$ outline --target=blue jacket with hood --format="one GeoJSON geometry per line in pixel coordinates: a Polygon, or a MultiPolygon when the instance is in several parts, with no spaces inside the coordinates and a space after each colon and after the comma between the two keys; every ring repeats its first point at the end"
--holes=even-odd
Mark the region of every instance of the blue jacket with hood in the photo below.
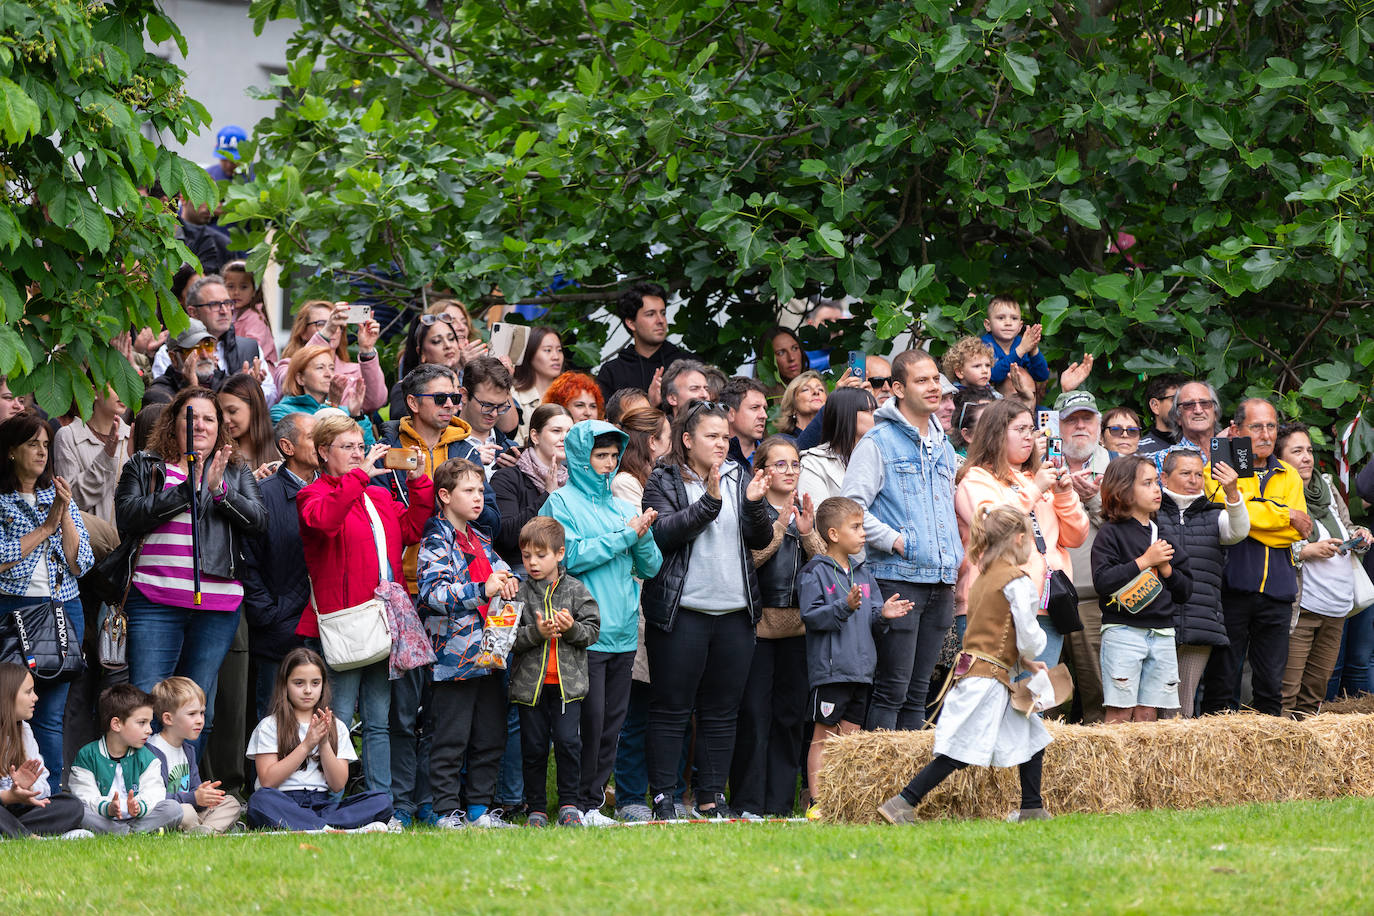
{"type": "Polygon", "coordinates": [[[626,523],[641,511],[611,494],[611,482],[619,468],[619,460],[608,474],[598,475],[591,470],[590,459],[595,437],[605,434],[616,434],[622,455],[629,436],[609,423],[599,420],[586,420],[573,425],[565,439],[566,464],[569,475],[567,484],[551,493],[538,514],[558,520],[566,530],[565,568],[584,583],[599,605],[601,626],[599,638],[588,650],[609,653],[633,652],[637,649],[640,585],[636,580],[654,577],[662,563],[662,556],[651,531],[640,537],[626,523]]]}

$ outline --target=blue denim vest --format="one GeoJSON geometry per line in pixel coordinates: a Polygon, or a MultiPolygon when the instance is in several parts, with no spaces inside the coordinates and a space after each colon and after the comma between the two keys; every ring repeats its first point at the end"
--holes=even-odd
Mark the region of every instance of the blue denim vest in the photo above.
{"type": "Polygon", "coordinates": [[[954,585],[964,552],[958,529],[954,505],[956,452],[942,435],[928,454],[916,429],[905,422],[884,418],[880,409],[875,426],[869,433],[883,458],[883,486],[869,508],[874,515],[903,535],[905,557],[868,547],[867,565],[876,578],[929,584],[936,583],[954,585]]]}

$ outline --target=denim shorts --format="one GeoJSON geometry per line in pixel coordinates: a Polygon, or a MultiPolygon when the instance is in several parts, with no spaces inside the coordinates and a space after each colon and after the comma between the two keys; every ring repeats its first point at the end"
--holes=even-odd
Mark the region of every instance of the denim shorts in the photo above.
{"type": "Polygon", "coordinates": [[[1127,626],[1113,626],[1103,629],[1100,656],[1104,697],[1103,706],[1118,708],[1141,706],[1171,709],[1179,708],[1178,682],[1179,678],[1175,641],[1173,635],[1161,635],[1147,629],[1127,626]]]}

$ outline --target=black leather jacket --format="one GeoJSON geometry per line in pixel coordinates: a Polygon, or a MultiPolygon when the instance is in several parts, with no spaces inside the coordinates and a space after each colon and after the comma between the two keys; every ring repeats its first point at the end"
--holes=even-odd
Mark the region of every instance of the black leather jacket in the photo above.
{"type": "MultiPolygon", "coordinates": [[[[788,524],[776,553],[756,571],[764,608],[797,608],[800,604],[798,593],[798,576],[807,559],[801,543],[801,537],[794,520],[788,524]]],[[[779,513],[772,505],[766,505],[770,527],[776,523],[779,513]]]]}
{"type": "MultiPolygon", "coordinates": [[[[695,537],[714,521],[722,507],[722,500],[706,494],[695,501],[689,501],[680,469],[672,465],[660,465],[652,473],[645,487],[643,506],[657,509],[659,516],[652,529],[656,541],[663,555],[663,562],[658,574],[644,584],[642,607],[645,621],[671,633],[680,603],[695,537]]],[[[740,559],[752,620],[756,624],[764,606],[755,569],[747,551],[764,549],[770,544],[772,532],[763,500],[751,501],[744,498],[750,475],[743,470],[736,475],[737,494],[733,497],[724,490],[730,483],[722,481],[722,496],[738,499],[741,524],[740,559]]]]}
{"type": "MultiPolygon", "coordinates": [[[[163,489],[166,476],[165,461],[158,455],[146,451],[135,454],[124,466],[115,494],[115,519],[122,543],[101,565],[101,578],[122,593],[132,575],[134,556],[146,535],[190,506],[190,489],[187,481],[171,489],[163,489]]],[[[263,533],[267,526],[267,515],[253,472],[244,465],[232,462],[224,473],[227,492],[218,501],[209,494],[198,500],[199,520],[198,530],[202,574],[237,580],[243,556],[242,545],[235,539],[263,533]]]]}

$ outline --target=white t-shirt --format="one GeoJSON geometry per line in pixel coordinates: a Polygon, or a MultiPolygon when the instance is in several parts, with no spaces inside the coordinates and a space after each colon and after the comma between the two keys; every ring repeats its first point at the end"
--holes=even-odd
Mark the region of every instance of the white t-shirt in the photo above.
{"type": "MultiPolygon", "coordinates": [[[[303,765],[285,779],[277,788],[282,791],[303,790],[330,791],[320,764],[318,746],[306,759],[303,765]]],[[[278,754],[278,739],[275,719],[270,716],[261,720],[251,735],[246,754],[250,758],[255,758],[258,754],[278,754]]],[[[338,741],[337,758],[343,761],[352,761],[357,759],[347,728],[342,721],[334,719],[338,741]]],[[[299,737],[303,741],[308,730],[308,723],[299,723],[299,737]]],[[[255,779],[255,786],[261,789],[261,784],[255,779]]]]}
{"type": "MultiPolygon", "coordinates": [[[[1347,616],[1353,608],[1354,596],[1354,583],[1350,554],[1337,554],[1329,558],[1308,560],[1303,563],[1301,608],[1319,615],[1338,618],[1347,616]]],[[[1347,539],[1348,534],[1337,517],[1338,530],[1328,532],[1320,522],[1315,522],[1312,542],[1328,538],[1347,539]]]]}
{"type": "Polygon", "coordinates": [[[167,792],[168,796],[194,789],[190,784],[190,766],[184,745],[175,747],[169,744],[160,733],[149,738],[148,744],[154,746],[166,758],[168,771],[167,792]]]}
{"type": "MultiPolygon", "coordinates": [[[[49,563],[48,556],[50,552],[49,542],[45,540],[35,549],[39,551],[39,559],[35,566],[25,592],[25,597],[49,597],[52,592],[52,585],[49,575],[49,563]]],[[[36,506],[37,499],[35,493],[24,493],[20,492],[19,496],[32,506],[36,506]]]]}

